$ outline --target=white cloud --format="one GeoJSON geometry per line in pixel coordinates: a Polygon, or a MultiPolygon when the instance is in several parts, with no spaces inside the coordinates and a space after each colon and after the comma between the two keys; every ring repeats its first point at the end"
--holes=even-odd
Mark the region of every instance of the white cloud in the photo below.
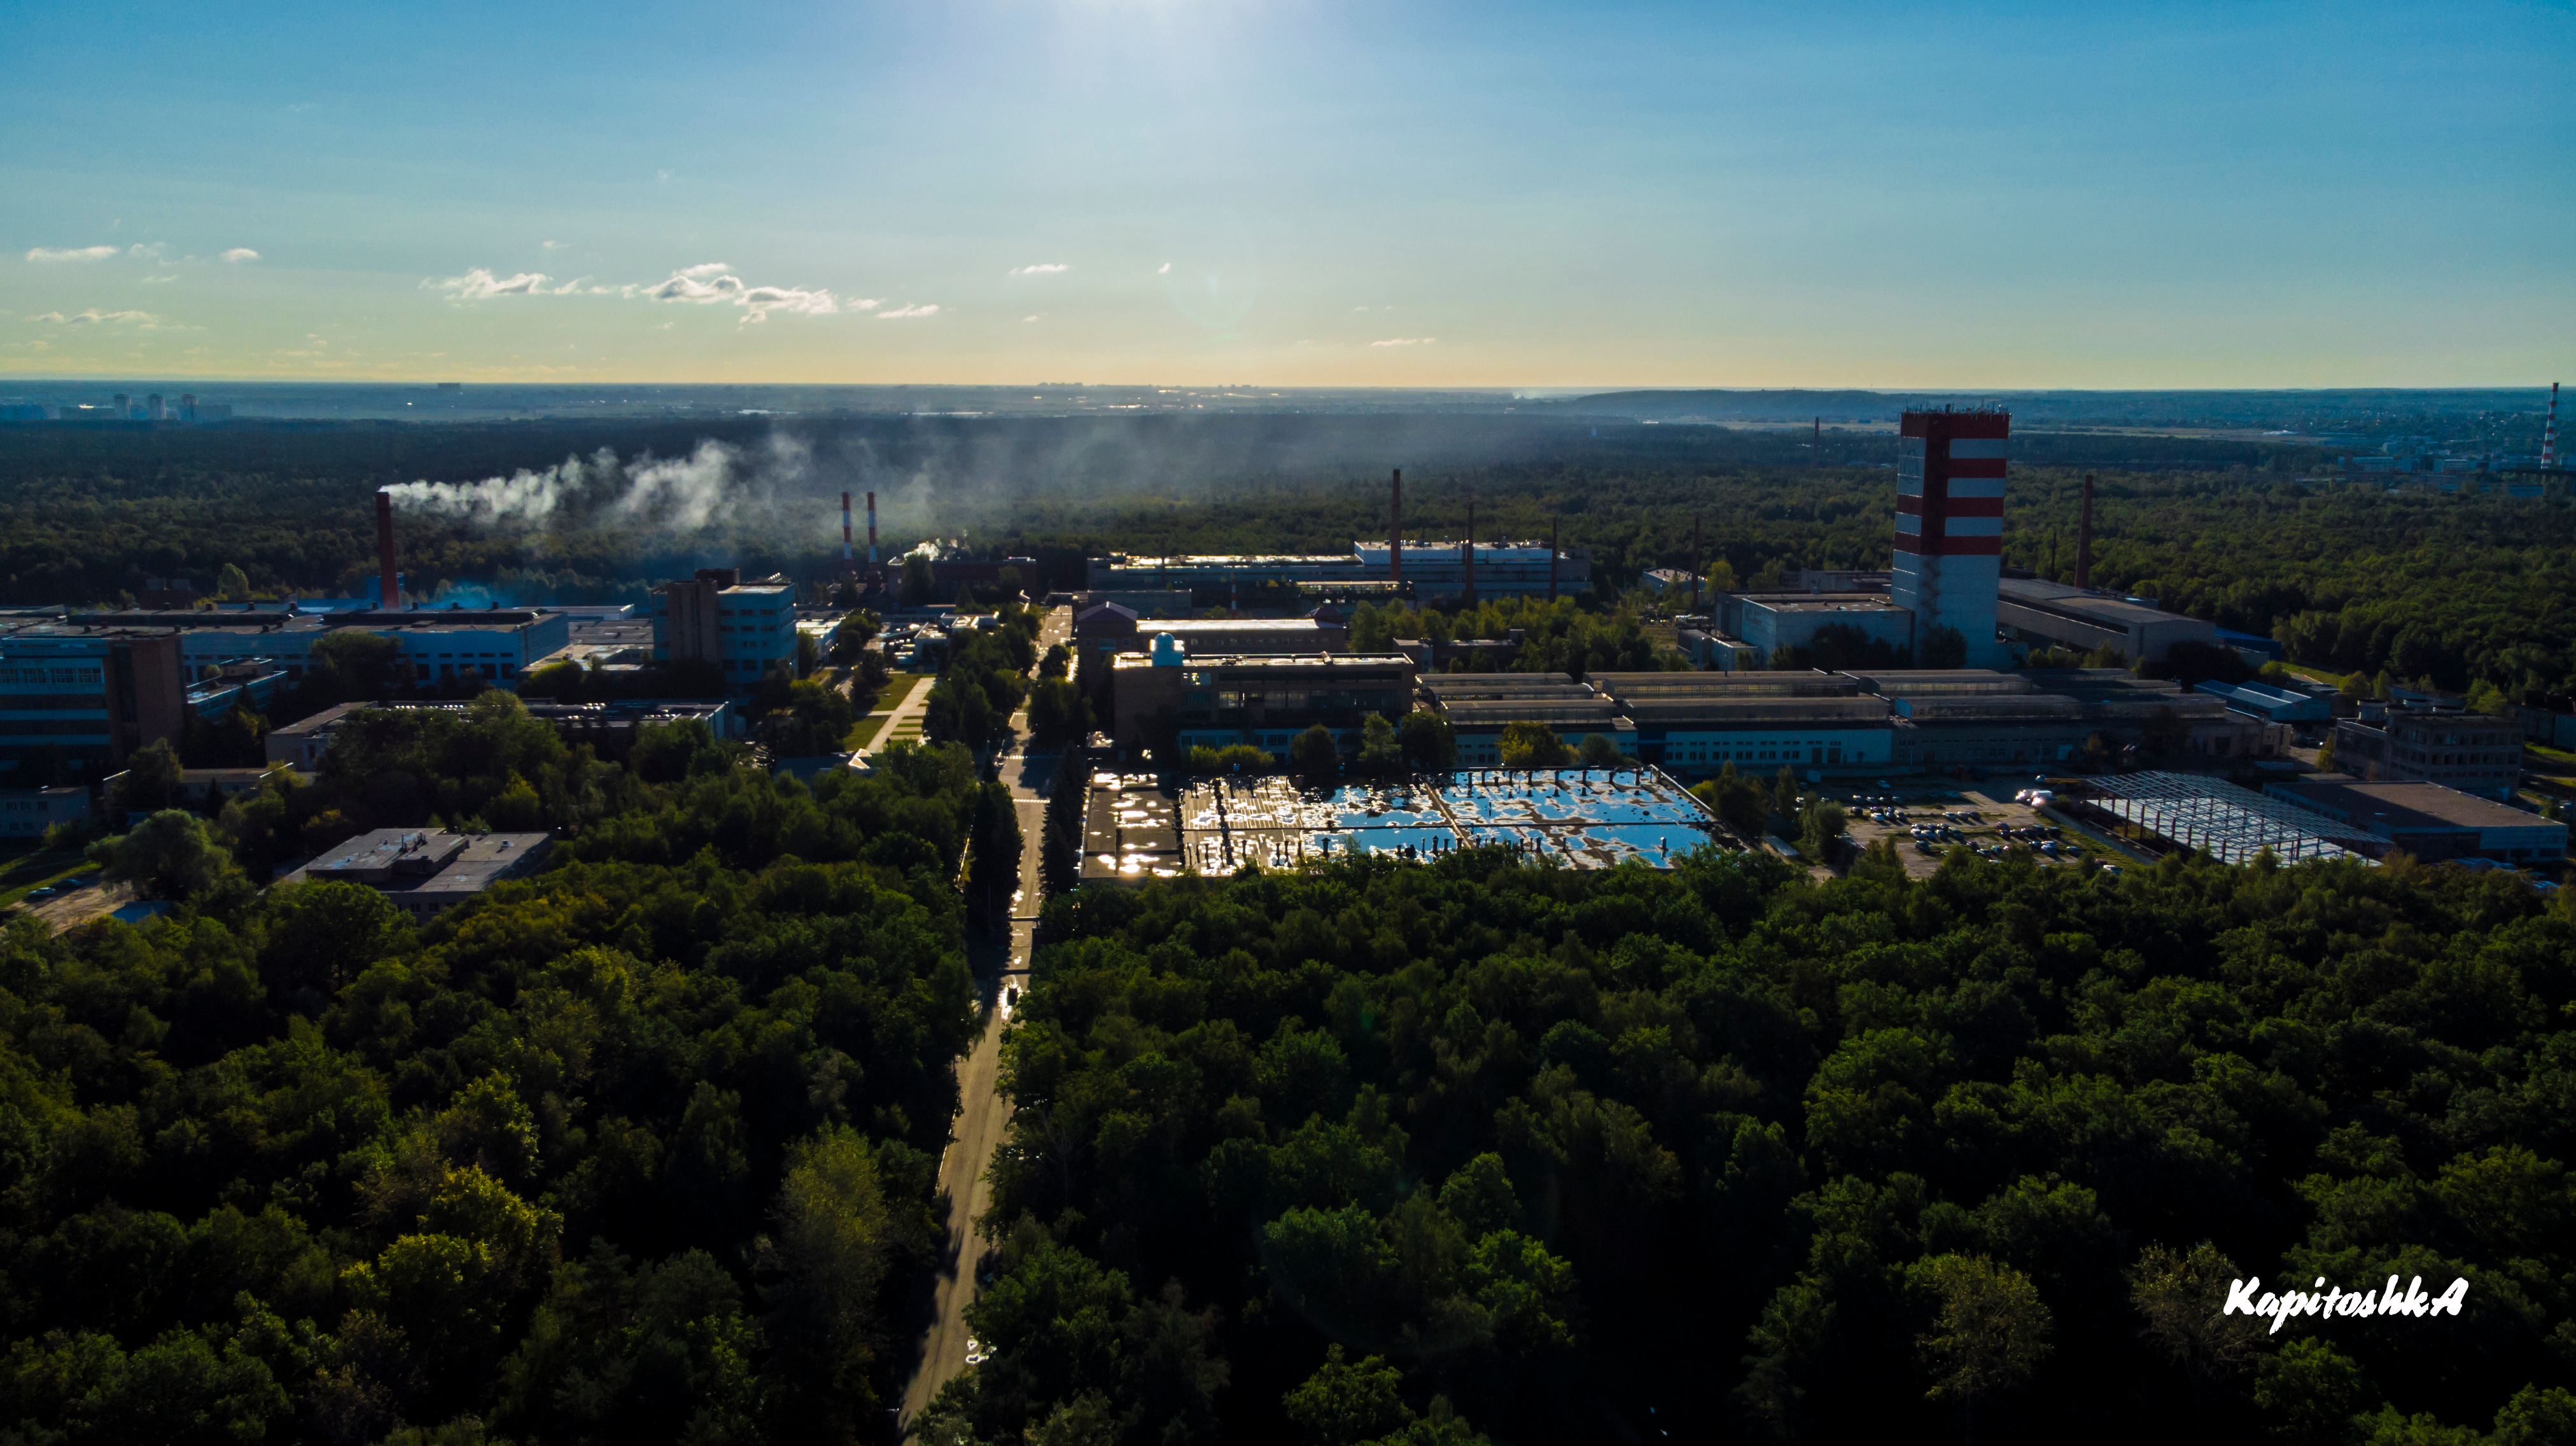
{"type": "Polygon", "coordinates": [[[548,239],[541,243],[542,249],[549,251],[568,249],[569,243],[564,243],[556,240],[548,239]]]}
{"type": "Polygon", "coordinates": [[[1157,274],[1167,274],[1172,268],[1172,263],[1166,261],[1157,268],[1157,274]]]}
{"type": "Polygon", "coordinates": [[[744,293],[739,303],[748,309],[742,321],[747,324],[763,321],[771,311],[783,311],[803,315],[832,315],[841,309],[828,291],[774,287],[755,287],[744,293]]]}
{"type": "Polygon", "coordinates": [[[24,258],[31,262],[66,262],[99,260],[118,255],[119,248],[108,245],[96,245],[91,247],[58,249],[39,247],[29,249],[24,258]]]}
{"type": "Polygon", "coordinates": [[[166,260],[166,247],[159,243],[139,243],[128,247],[126,253],[128,257],[158,262],[166,260]]]}
{"type": "Polygon", "coordinates": [[[146,284],[163,284],[173,282],[177,279],[176,274],[166,274],[162,275],[148,275],[140,279],[146,284]]]}
{"type": "Polygon", "coordinates": [[[1069,264],[1061,263],[1036,263],[1013,268],[1007,273],[1011,276],[1051,275],[1064,273],[1070,270],[1069,264]]]}
{"type": "Polygon", "coordinates": [[[1433,344],[1438,339],[1430,337],[1421,338],[1393,338],[1373,341],[1368,344],[1373,347],[1401,347],[1433,344]]]}
{"type": "Polygon", "coordinates": [[[762,322],[774,311],[817,316],[837,314],[845,310],[871,311],[884,304],[877,298],[853,298],[846,301],[821,288],[749,285],[724,262],[708,262],[677,269],[659,283],[592,284],[588,275],[559,283],[545,273],[525,272],[503,277],[486,268],[472,268],[457,277],[423,280],[422,288],[446,290],[458,302],[522,295],[597,295],[699,305],[730,305],[743,309],[742,324],[762,322]]]}
{"type": "Polygon", "coordinates": [[[220,259],[228,263],[236,264],[260,260],[260,252],[243,246],[224,250],[220,255],[220,259]]]}
{"type": "Polygon", "coordinates": [[[1023,323],[1036,323],[1041,317],[1037,314],[1031,314],[1023,318],[1023,323]]]}
{"type": "Polygon", "coordinates": [[[641,294],[650,300],[702,304],[711,304],[733,300],[749,289],[739,278],[727,272],[720,262],[677,271],[665,281],[641,288],[641,294]]]}
{"type": "Polygon", "coordinates": [[[877,319],[883,320],[925,317],[939,313],[940,307],[936,304],[916,304],[878,313],[877,319]]]}
{"type": "Polygon", "coordinates": [[[448,290],[459,302],[504,296],[543,294],[549,279],[544,273],[520,273],[507,277],[497,277],[487,268],[476,267],[457,277],[422,281],[422,288],[448,290]]]}
{"type": "Polygon", "coordinates": [[[156,327],[161,319],[153,314],[137,310],[105,312],[93,308],[69,315],[58,311],[29,317],[32,322],[68,325],[95,324],[131,324],[149,328],[156,327]]]}

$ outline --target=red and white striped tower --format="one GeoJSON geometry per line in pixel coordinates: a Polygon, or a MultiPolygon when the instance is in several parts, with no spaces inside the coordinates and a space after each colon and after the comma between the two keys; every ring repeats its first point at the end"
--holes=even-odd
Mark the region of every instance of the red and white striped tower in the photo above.
{"type": "Polygon", "coordinates": [[[842,494],[843,529],[844,539],[842,574],[846,578],[852,576],[854,569],[851,499],[849,491],[842,494]]]}
{"type": "Polygon", "coordinates": [[[2555,426],[2558,398],[2559,384],[2553,381],[2544,432],[2541,456],[2541,468],[2548,469],[2555,467],[2555,426]]]}
{"type": "Polygon", "coordinates": [[[1995,638],[2009,413],[1982,411],[1908,411],[1901,417],[1892,601],[1913,612],[1916,655],[1920,661],[1931,628],[1953,627],[1967,640],[1966,667],[2001,667],[2006,655],[1995,638]]]}

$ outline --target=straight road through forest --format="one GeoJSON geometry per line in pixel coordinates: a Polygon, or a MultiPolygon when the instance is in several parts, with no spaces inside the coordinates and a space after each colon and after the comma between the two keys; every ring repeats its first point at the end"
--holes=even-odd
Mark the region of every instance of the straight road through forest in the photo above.
{"type": "MultiPolygon", "coordinates": [[[[908,1433],[943,1384],[967,1367],[971,1331],[963,1314],[977,1291],[976,1267],[987,1246],[977,1222],[987,1207],[984,1174],[1009,1122],[1009,1110],[997,1093],[999,1042],[1008,1014],[1008,990],[1026,990],[1037,915],[1042,899],[1040,867],[1046,791],[1055,773],[1055,756],[1027,754],[1026,713],[1013,717],[1015,740],[1000,762],[1000,778],[1011,789],[1023,836],[1019,889],[1013,898],[1006,942],[990,938],[970,945],[970,956],[986,1011],[983,1032],[958,1070],[961,1108],[940,1166],[939,1187],[949,1202],[945,1259],[935,1286],[932,1319],[923,1339],[921,1356],[906,1390],[900,1417],[908,1433]]],[[[1045,615],[1037,642],[1041,656],[1054,643],[1069,642],[1070,609],[1057,608],[1045,615]]]]}

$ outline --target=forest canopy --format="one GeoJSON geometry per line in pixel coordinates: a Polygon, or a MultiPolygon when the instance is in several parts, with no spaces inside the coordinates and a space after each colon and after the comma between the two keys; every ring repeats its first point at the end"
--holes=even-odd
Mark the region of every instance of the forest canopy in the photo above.
{"type": "Polygon", "coordinates": [[[0,929],[0,1437],[27,1442],[755,1442],[871,1439],[907,1363],[915,1293],[943,1239],[933,1185],[958,1093],[952,1065],[978,1022],[965,948],[971,900],[956,884],[970,835],[991,850],[990,799],[962,748],[893,745],[872,777],[826,775],[810,791],[682,728],[640,743],[622,772],[499,705],[457,719],[370,715],[302,798],[237,801],[215,828],[174,809],[125,835],[118,856],[161,832],[189,840],[200,863],[175,911],[138,929],[107,919],[61,934],[21,916],[0,929]],[[251,892],[219,840],[259,849],[320,819],[414,826],[439,807],[574,828],[545,870],[419,924],[373,889],[328,881],[251,892]]]}
{"type": "Polygon", "coordinates": [[[1015,1128],[992,1168],[998,1274],[971,1312],[990,1359],[949,1390],[925,1438],[1441,1442],[1614,1439],[1913,1440],[1971,1430],[1980,1441],[2057,1439],[2069,1423],[2109,1440],[2562,1441],[2575,1422],[2568,1160],[2576,1111],[2576,917],[2515,881],[2446,867],[2228,866],[2177,857],[2126,878],[1955,856],[1926,881],[1870,868],[1821,886],[1764,856],[1697,854],[1673,870],[1554,871],[1471,851],[1428,866],[1371,861],[1059,898],[1003,1057],[1015,1128]],[[2376,1290],[2393,1273],[2435,1295],[2469,1281],[2458,1318],[2292,1320],[2280,1334],[2218,1311],[2231,1279],[2376,1290]]]}

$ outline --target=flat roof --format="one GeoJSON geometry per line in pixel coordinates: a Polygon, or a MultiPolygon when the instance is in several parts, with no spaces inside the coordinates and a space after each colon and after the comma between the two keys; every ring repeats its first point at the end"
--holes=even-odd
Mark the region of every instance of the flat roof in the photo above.
{"type": "Polygon", "coordinates": [[[2270,784],[2265,791],[2301,806],[2327,811],[2354,824],[2398,830],[2565,827],[2511,806],[2433,783],[2417,781],[2382,782],[2307,780],[2270,784]]]}
{"type": "Polygon", "coordinates": [[[1114,669],[1148,669],[1158,666],[1171,666],[1178,672],[1220,668],[1242,671],[1297,670],[1301,669],[1413,671],[1416,665],[1411,658],[1401,654],[1353,654],[1320,652],[1304,654],[1192,654],[1177,665],[1159,665],[1147,654],[1119,654],[1111,659],[1114,669]]]}
{"type": "Polygon", "coordinates": [[[1138,631],[1143,632],[1170,632],[1175,634],[1245,632],[1318,632],[1330,627],[1339,628],[1341,624],[1324,624],[1310,617],[1285,618],[1189,619],[1138,619],[1138,631]]]}
{"type": "Polygon", "coordinates": [[[2128,600],[2124,596],[2079,589],[2070,585],[2034,579],[2002,579],[1999,584],[2000,600],[2109,623],[2125,628],[2160,623],[2194,623],[2200,620],[2128,600]]]}
{"type": "Polygon", "coordinates": [[[1891,602],[1886,593],[1866,592],[1783,592],[1735,595],[1740,602],[1779,612],[1842,612],[1903,613],[1911,611],[1891,602]]]}

